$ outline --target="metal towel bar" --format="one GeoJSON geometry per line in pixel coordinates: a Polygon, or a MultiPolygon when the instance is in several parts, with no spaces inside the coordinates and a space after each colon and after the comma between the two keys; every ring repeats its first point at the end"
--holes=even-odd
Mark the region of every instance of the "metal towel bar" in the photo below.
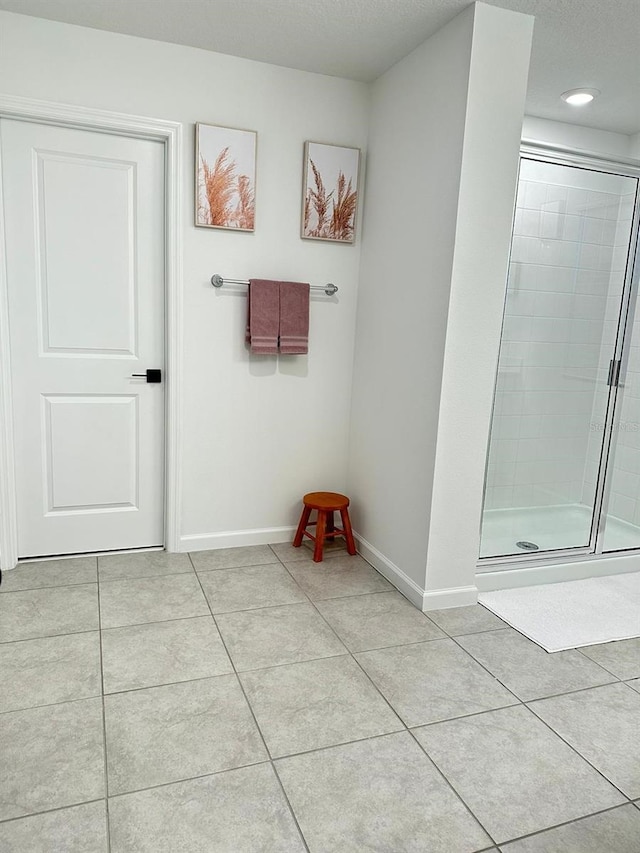
{"type": "MultiPolygon", "coordinates": [[[[211,283],[214,287],[219,288],[226,284],[233,284],[249,286],[249,281],[225,278],[215,273],[211,278],[211,283]]],[[[329,283],[323,286],[310,286],[310,290],[323,291],[326,295],[331,296],[338,292],[338,288],[334,283],[329,283]]]]}

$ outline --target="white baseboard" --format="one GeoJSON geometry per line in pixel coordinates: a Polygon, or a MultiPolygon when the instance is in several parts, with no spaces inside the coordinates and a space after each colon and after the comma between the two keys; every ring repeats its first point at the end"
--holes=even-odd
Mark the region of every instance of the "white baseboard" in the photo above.
{"type": "Polygon", "coordinates": [[[478,588],[475,586],[467,586],[431,591],[425,591],[424,596],[423,611],[427,612],[431,610],[446,609],[455,607],[472,605],[478,603],[478,588]]]}
{"type": "Polygon", "coordinates": [[[180,537],[179,548],[180,552],[208,550],[255,545],[282,543],[292,541],[296,530],[296,526],[279,527],[241,530],[207,534],[184,535],[180,537]]]}
{"type": "Polygon", "coordinates": [[[521,565],[515,568],[478,572],[476,576],[477,587],[480,592],[492,591],[591,578],[640,571],[640,554],[592,558],[587,560],[561,561],[545,565],[527,566],[521,565]]]}
{"type": "MultiPolygon", "coordinates": [[[[357,541],[360,554],[410,601],[422,611],[460,606],[477,603],[477,588],[473,586],[426,592],[401,569],[387,558],[354,530],[354,536],[357,541]]],[[[231,531],[212,534],[181,535],[179,550],[182,552],[208,550],[292,541],[296,528],[292,526],[231,531]]]]}
{"type": "Polygon", "coordinates": [[[397,566],[389,560],[379,551],[354,530],[354,535],[359,545],[358,549],[362,556],[366,560],[403,594],[410,601],[422,611],[424,590],[417,584],[397,566]]]}
{"type": "Polygon", "coordinates": [[[418,608],[423,611],[449,608],[474,604],[478,602],[478,590],[476,586],[471,586],[431,591],[425,591],[401,569],[387,558],[370,543],[356,532],[353,533],[358,542],[360,554],[406,597],[410,601],[418,608]]]}

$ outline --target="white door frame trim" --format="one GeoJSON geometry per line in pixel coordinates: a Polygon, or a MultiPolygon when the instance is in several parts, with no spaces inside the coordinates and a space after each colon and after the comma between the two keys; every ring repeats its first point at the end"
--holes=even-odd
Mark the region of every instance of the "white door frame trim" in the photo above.
{"type": "MultiPolygon", "coordinates": [[[[165,471],[164,543],[167,551],[178,551],[180,538],[181,471],[180,456],[182,428],[181,414],[182,360],[182,185],[181,174],[182,146],[182,127],[179,123],[70,105],[0,94],[0,117],[129,136],[163,142],[165,149],[165,471]]],[[[12,569],[18,561],[17,521],[9,335],[8,297],[1,167],[0,162],[0,259],[0,339],[0,569],[12,569]]]]}

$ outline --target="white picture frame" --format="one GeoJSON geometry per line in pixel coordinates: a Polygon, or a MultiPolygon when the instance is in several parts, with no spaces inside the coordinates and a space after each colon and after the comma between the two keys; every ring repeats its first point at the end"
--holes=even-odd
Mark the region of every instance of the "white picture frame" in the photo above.
{"type": "Polygon", "coordinates": [[[200,123],[196,123],[195,198],[195,226],[202,227],[250,232],[255,231],[255,202],[257,132],[200,123]]]}
{"type": "Polygon", "coordinates": [[[308,239],[353,244],[355,239],[358,202],[360,149],[351,147],[306,141],[304,147],[303,191],[301,223],[301,239],[308,239]]]}

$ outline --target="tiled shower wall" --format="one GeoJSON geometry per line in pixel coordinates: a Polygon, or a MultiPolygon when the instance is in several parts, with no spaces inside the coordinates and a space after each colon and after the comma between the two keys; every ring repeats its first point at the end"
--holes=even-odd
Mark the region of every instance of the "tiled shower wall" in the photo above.
{"type": "Polygon", "coordinates": [[[610,328],[610,318],[624,278],[617,245],[622,233],[619,225],[621,178],[525,160],[521,167],[488,464],[485,509],[538,506],[581,502],[593,481],[593,458],[587,451],[596,447],[593,439],[604,416],[605,397],[598,392],[602,372],[610,357],[603,345],[603,336],[610,328]]]}

